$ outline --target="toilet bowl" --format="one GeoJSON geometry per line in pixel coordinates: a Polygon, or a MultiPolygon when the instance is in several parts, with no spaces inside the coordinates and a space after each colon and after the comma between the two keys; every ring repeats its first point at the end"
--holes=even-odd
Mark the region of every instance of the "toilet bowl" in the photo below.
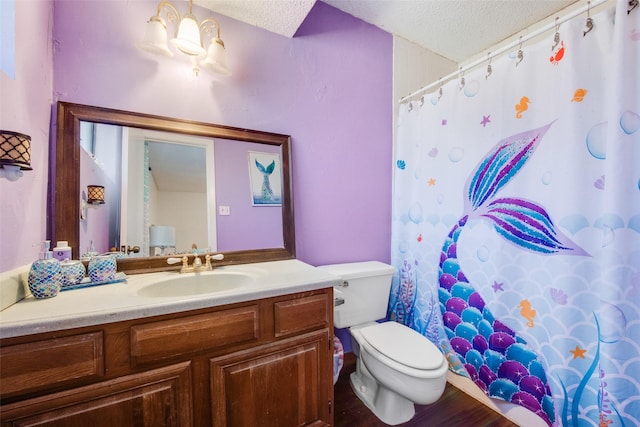
{"type": "Polygon", "coordinates": [[[375,415],[386,424],[395,425],[409,421],[415,414],[415,404],[426,405],[437,401],[444,391],[448,365],[443,355],[433,343],[412,329],[395,322],[383,322],[356,326],[351,328],[352,348],[357,356],[356,371],[350,375],[351,386],[356,394],[375,415]]]}
{"type": "Polygon", "coordinates": [[[446,384],[447,362],[440,350],[424,336],[408,327],[396,322],[376,322],[385,317],[391,282],[395,268],[384,263],[371,261],[356,263],[327,265],[319,267],[341,278],[342,285],[335,288],[334,323],[337,328],[350,328],[352,349],[357,358],[356,371],[350,375],[350,383],[356,395],[380,420],[390,425],[401,424],[411,419],[415,413],[414,403],[424,405],[432,403],[441,397],[446,384]]]}

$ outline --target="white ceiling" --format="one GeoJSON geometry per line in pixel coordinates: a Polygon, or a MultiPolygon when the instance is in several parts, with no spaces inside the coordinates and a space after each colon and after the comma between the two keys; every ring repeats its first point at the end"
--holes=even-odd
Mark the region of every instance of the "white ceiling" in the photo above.
{"type": "MultiPolygon", "coordinates": [[[[158,191],[167,192],[179,192],[206,193],[206,160],[205,149],[202,147],[186,145],[173,142],[161,142],[149,140],[149,168],[158,191]]],[[[169,134],[166,141],[173,141],[171,135],[169,134]]]]}
{"type": "MultiPolygon", "coordinates": [[[[497,43],[574,3],[579,0],[320,0],[326,3],[390,33],[401,37],[453,61],[459,63],[481,53],[497,43]]],[[[292,38],[317,0],[194,0],[194,4],[207,8],[215,12],[287,37],[292,38]]]]}

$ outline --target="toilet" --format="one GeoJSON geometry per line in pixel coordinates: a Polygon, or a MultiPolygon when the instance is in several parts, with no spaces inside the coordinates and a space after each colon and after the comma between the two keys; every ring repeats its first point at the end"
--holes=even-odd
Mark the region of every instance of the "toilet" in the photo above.
{"type": "Polygon", "coordinates": [[[350,383],[356,395],[380,420],[389,425],[401,424],[411,419],[415,413],[414,404],[426,405],[437,401],[444,391],[448,366],[445,358],[436,346],[424,336],[408,327],[393,321],[379,323],[375,321],[386,317],[391,281],[395,268],[387,264],[375,261],[327,265],[318,267],[342,279],[342,284],[334,287],[334,325],[338,328],[350,328],[352,350],[357,358],[356,371],[350,375],[350,383]]]}

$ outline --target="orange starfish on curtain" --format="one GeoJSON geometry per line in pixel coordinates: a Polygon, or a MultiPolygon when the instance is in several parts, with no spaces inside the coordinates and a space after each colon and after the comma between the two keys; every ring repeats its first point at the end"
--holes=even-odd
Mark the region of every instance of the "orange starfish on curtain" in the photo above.
{"type": "Polygon", "coordinates": [[[578,346],[576,345],[575,349],[569,352],[573,354],[573,358],[574,360],[578,358],[579,357],[583,359],[585,358],[586,349],[582,349],[578,346]]]}
{"type": "Polygon", "coordinates": [[[428,181],[428,185],[431,186],[435,186],[436,182],[437,181],[433,178],[430,178],[428,181]]]}

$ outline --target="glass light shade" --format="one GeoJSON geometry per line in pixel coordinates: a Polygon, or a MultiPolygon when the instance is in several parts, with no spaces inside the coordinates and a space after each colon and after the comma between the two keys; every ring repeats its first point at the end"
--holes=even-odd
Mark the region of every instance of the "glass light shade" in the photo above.
{"type": "Polygon", "coordinates": [[[231,75],[231,72],[227,64],[226,57],[226,53],[223,42],[218,38],[212,40],[208,48],[207,56],[205,60],[201,62],[200,66],[205,69],[224,75],[231,75]]]}
{"type": "Polygon", "coordinates": [[[193,14],[186,13],[181,20],[176,38],[172,39],[171,41],[174,46],[183,53],[192,56],[204,55],[205,51],[201,43],[200,32],[197,20],[193,14]]]}
{"type": "Polygon", "coordinates": [[[15,165],[3,165],[0,169],[0,177],[4,177],[8,180],[13,182],[17,180],[24,175],[22,171],[21,171],[19,166],[15,165]]]}
{"type": "Polygon", "coordinates": [[[143,41],[137,44],[137,47],[142,50],[155,54],[166,56],[173,56],[173,53],[169,50],[167,42],[167,36],[166,25],[163,19],[158,16],[152,16],[147,24],[143,41]]]}

